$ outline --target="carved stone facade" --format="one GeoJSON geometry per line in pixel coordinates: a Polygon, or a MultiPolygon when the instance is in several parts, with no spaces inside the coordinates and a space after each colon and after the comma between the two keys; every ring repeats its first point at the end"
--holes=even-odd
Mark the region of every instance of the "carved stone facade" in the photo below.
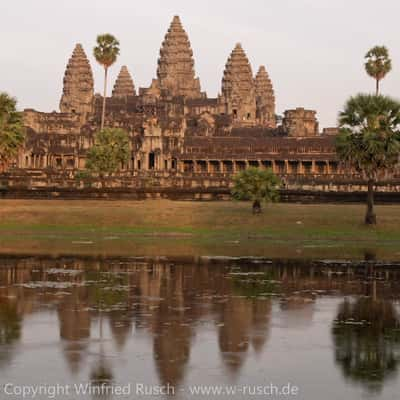
{"type": "MultiPolygon", "coordinates": [[[[222,81],[222,93],[216,98],[209,98],[201,93],[199,81],[195,76],[194,65],[190,43],[178,17],[174,18],[161,48],[157,77],[148,88],[140,88],[137,96],[132,79],[126,67],[122,68],[115,84],[112,96],[107,99],[105,126],[125,129],[130,137],[131,157],[114,178],[114,186],[127,185],[132,188],[147,184],[180,188],[190,187],[229,186],[232,174],[250,166],[270,168],[286,180],[314,182],[320,176],[339,181],[349,174],[340,167],[336,156],[334,143],[337,129],[326,129],[320,134],[315,111],[298,108],[284,112],[283,124],[277,124],[275,116],[275,96],[271,80],[262,66],[255,77],[248,59],[241,45],[237,44],[227,61],[222,81]]],[[[102,99],[101,95],[93,96],[93,79],[90,65],[81,45],[77,45],[67,67],[59,113],[42,113],[29,109],[24,112],[27,135],[26,143],[15,164],[17,176],[46,173],[52,176],[51,186],[56,182],[66,182],[62,177],[69,176],[68,186],[76,184],[73,177],[77,171],[85,168],[86,155],[100,126],[102,99]]]]}
{"type": "Polygon", "coordinates": [[[94,83],[92,71],[90,64],[81,44],[77,44],[67,65],[64,77],[63,86],[63,91],[60,103],[60,109],[61,113],[76,113],[81,115],[83,119],[93,112],[94,90],[94,83]]]}
{"type": "Polygon", "coordinates": [[[291,136],[296,137],[310,137],[317,136],[319,131],[319,126],[318,122],[316,118],[316,112],[311,110],[306,110],[303,108],[297,108],[293,110],[288,110],[284,112],[283,126],[284,130],[291,136]]]}

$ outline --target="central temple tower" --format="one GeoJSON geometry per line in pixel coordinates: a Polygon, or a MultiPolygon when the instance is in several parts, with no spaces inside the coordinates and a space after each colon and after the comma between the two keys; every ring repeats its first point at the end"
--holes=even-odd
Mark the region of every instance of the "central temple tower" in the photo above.
{"type": "Polygon", "coordinates": [[[173,96],[184,96],[188,98],[198,98],[202,97],[199,79],[195,77],[193,54],[187,34],[183,28],[179,17],[175,16],[165,37],[160,50],[160,56],[158,60],[157,77],[157,81],[158,87],[162,94],[173,96]]]}

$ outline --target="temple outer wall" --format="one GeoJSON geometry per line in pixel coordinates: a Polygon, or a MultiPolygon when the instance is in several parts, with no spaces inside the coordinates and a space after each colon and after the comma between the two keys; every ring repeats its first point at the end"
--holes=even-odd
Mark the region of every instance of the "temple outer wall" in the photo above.
{"type": "MultiPolygon", "coordinates": [[[[143,189],[133,190],[109,188],[99,190],[86,188],[79,190],[67,188],[41,188],[33,190],[22,188],[0,188],[0,199],[18,199],[41,200],[129,200],[166,199],[180,201],[226,201],[231,199],[230,193],[228,189],[208,188],[210,189],[185,189],[178,191],[169,188],[161,189],[143,189]]],[[[280,201],[286,203],[301,203],[305,204],[330,203],[365,203],[366,196],[366,192],[344,192],[309,190],[299,190],[283,189],[280,193],[280,201]]],[[[398,192],[380,191],[376,193],[375,200],[376,204],[398,204],[400,200],[400,184],[398,192]]]]}
{"type": "MultiPolygon", "coordinates": [[[[173,174],[151,173],[134,176],[128,175],[113,176],[105,179],[103,183],[95,179],[78,179],[68,172],[56,174],[37,170],[28,175],[23,171],[18,175],[17,171],[0,175],[0,198],[51,199],[128,199],[132,200],[165,198],[176,200],[229,200],[232,183],[231,174],[219,174],[199,176],[195,174],[185,174],[179,173],[173,174]]],[[[311,177],[296,175],[281,175],[283,186],[281,193],[281,201],[320,202],[364,202],[367,189],[366,183],[358,179],[333,174],[331,175],[315,175],[311,177]]],[[[400,178],[376,185],[376,202],[393,203],[400,201],[400,178]]]]}

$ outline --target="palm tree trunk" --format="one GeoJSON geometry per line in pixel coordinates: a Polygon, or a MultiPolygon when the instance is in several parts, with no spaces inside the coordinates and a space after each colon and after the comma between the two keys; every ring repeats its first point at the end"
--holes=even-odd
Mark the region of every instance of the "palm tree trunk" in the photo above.
{"type": "Polygon", "coordinates": [[[379,94],[379,79],[376,79],[376,96],[380,95],[379,94]]]}
{"type": "Polygon", "coordinates": [[[107,86],[107,79],[108,69],[109,68],[105,67],[104,85],[103,100],[102,110],[101,125],[101,130],[105,129],[104,128],[105,114],[106,104],[107,86]]]}
{"type": "Polygon", "coordinates": [[[365,223],[369,225],[375,225],[377,221],[376,220],[376,216],[374,212],[374,181],[375,180],[372,179],[368,180],[368,185],[367,206],[367,210],[365,218],[365,223]]]}
{"type": "Polygon", "coordinates": [[[254,215],[255,214],[260,214],[262,210],[261,209],[261,204],[259,200],[255,200],[253,203],[252,210],[254,215]]]}

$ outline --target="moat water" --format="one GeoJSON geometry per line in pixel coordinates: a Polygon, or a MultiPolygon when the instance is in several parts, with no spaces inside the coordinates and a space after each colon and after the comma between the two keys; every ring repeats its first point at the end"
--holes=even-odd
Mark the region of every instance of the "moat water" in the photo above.
{"type": "Polygon", "coordinates": [[[357,264],[328,261],[271,261],[264,259],[212,258],[172,259],[65,257],[61,258],[0,256],[0,399],[24,399],[161,398],[308,399],[397,399],[400,391],[400,266],[369,261],[357,264]]]}

